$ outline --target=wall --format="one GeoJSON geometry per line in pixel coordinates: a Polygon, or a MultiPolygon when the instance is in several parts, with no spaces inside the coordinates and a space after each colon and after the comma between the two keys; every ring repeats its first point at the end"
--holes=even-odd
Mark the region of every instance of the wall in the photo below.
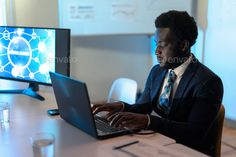
{"type": "MultiPolygon", "coordinates": [[[[232,120],[236,121],[236,113],[235,115],[236,110],[235,101],[236,95],[234,91],[236,87],[235,83],[236,77],[236,67],[234,66],[235,62],[236,52],[235,41],[236,31],[235,27],[236,23],[236,19],[235,15],[236,11],[236,0],[209,0],[208,26],[206,30],[206,43],[205,64],[216,72],[221,78],[223,82],[224,88],[224,92],[223,103],[225,107],[226,113],[226,117],[232,120]]],[[[236,123],[233,124],[236,126],[236,123]]]]}
{"type": "MultiPolygon", "coordinates": [[[[116,36],[72,37],[71,42],[71,56],[77,58],[76,62],[71,63],[71,76],[83,80],[87,83],[89,92],[91,97],[91,101],[102,101],[106,100],[109,90],[113,80],[118,77],[128,77],[137,81],[140,89],[142,89],[146,80],[147,75],[151,67],[150,40],[148,36],[144,35],[133,35],[129,36],[123,35],[118,35],[116,36]]],[[[58,27],[58,18],[57,7],[58,5],[57,0],[12,0],[12,5],[8,4],[8,12],[12,7],[13,13],[12,17],[8,17],[10,22],[9,25],[37,26],[48,27],[58,27]]]]}
{"type": "Polygon", "coordinates": [[[13,2],[8,7],[12,7],[13,15],[13,19],[12,23],[19,26],[26,26],[41,27],[39,26],[46,27],[57,27],[58,25],[58,12],[57,7],[58,9],[58,4],[57,0],[9,0],[13,2]]]}
{"type": "Polygon", "coordinates": [[[146,36],[123,36],[108,36],[86,37],[72,37],[72,57],[78,58],[78,62],[71,65],[71,75],[77,78],[84,80],[88,83],[89,92],[91,96],[93,101],[101,101],[107,98],[108,92],[113,80],[119,77],[128,77],[133,79],[137,81],[139,88],[143,88],[147,76],[151,65],[151,59],[149,51],[149,45],[150,39],[146,36]]]}
{"type": "MultiPolygon", "coordinates": [[[[71,44],[71,56],[77,58],[77,62],[73,62],[71,65],[71,76],[86,81],[88,86],[92,101],[102,101],[106,99],[108,92],[113,80],[118,77],[129,77],[137,81],[140,89],[143,89],[144,84],[149,71],[152,65],[152,57],[150,51],[150,38],[145,35],[112,35],[108,36],[100,36],[78,37],[72,37],[71,44]]],[[[9,25],[39,26],[46,27],[58,27],[58,0],[10,0],[8,2],[8,17],[9,25]],[[9,13],[10,8],[13,11],[9,13]],[[9,3],[12,1],[11,6],[9,3]]],[[[206,16],[207,12],[207,1],[203,0],[199,0],[193,2],[193,14],[196,18],[199,26],[204,30],[207,24],[207,20],[206,16]]]]}
{"type": "Polygon", "coordinates": [[[0,14],[0,25],[6,25],[6,1],[4,0],[0,0],[0,9],[1,7],[0,14]]]}
{"type": "MultiPolygon", "coordinates": [[[[106,99],[110,87],[113,80],[118,77],[129,77],[136,80],[138,82],[139,88],[143,88],[147,75],[152,65],[152,58],[150,52],[150,40],[148,36],[142,35],[132,35],[128,36],[124,35],[120,36],[105,36],[83,37],[72,37],[71,48],[71,56],[78,58],[77,62],[73,62],[71,65],[71,76],[86,81],[92,101],[102,101],[106,99]]],[[[7,14],[8,25],[44,26],[53,27],[58,27],[58,14],[57,10],[58,4],[57,0],[7,0],[7,14]]],[[[225,47],[232,48],[227,45],[233,46],[233,40],[227,43],[227,39],[221,51],[215,45],[214,41],[212,47],[216,49],[212,51],[207,51],[208,55],[204,60],[204,50],[210,47],[209,46],[205,48],[205,36],[208,25],[208,0],[195,0],[193,4],[193,14],[197,20],[198,25],[202,35],[202,46],[196,51],[201,53],[199,58],[202,62],[207,64],[223,78],[225,82],[225,92],[224,101],[226,109],[226,117],[228,117],[229,110],[233,114],[229,117],[235,120],[234,111],[232,108],[233,103],[228,101],[233,101],[234,96],[233,92],[229,91],[231,86],[230,76],[224,78],[220,71],[222,71],[222,66],[221,62],[215,66],[215,60],[220,61],[221,58],[226,58],[223,53],[225,47]],[[227,99],[228,95],[232,94],[232,98],[227,99]],[[218,50],[220,55],[215,55],[218,50]],[[213,61],[209,63],[209,59],[213,61]],[[212,53],[211,57],[208,56],[212,53]]],[[[222,35],[213,39],[218,39],[222,48],[222,41],[221,39],[222,35]]],[[[226,66],[233,67],[230,65],[224,64],[225,69],[230,69],[226,66]]],[[[228,36],[234,38],[230,32],[228,36]]],[[[219,13],[219,8],[215,10],[219,13]]],[[[233,125],[235,126],[235,121],[233,121],[233,125]]],[[[233,59],[231,56],[228,60],[233,59]]],[[[220,32],[217,28],[216,32],[220,32]]]]}

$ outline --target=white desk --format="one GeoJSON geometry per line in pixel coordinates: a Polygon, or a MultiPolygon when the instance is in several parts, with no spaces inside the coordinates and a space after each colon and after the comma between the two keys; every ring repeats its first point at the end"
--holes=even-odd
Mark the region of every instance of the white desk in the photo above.
{"type": "Polygon", "coordinates": [[[176,143],[172,143],[174,144],[171,144],[165,147],[172,149],[172,150],[176,150],[181,152],[185,154],[189,154],[190,156],[199,157],[206,157],[208,156],[204,154],[192,149],[181,144],[176,143]]]}
{"type": "Polygon", "coordinates": [[[130,135],[122,136],[105,140],[98,140],[83,132],[64,121],[59,116],[51,117],[47,115],[46,111],[51,108],[56,108],[56,104],[54,94],[53,96],[51,87],[45,87],[41,90],[40,94],[45,97],[46,101],[40,101],[24,95],[8,94],[0,94],[0,100],[9,102],[11,105],[10,126],[5,129],[1,128],[0,133],[0,156],[7,157],[32,157],[32,150],[29,137],[38,132],[50,132],[54,134],[56,139],[55,146],[56,153],[56,157],[80,157],[78,156],[97,157],[112,156],[109,151],[105,151],[104,146],[112,146],[116,143],[125,143],[130,141],[134,139],[138,139],[140,141],[149,141],[155,143],[159,145],[166,146],[175,143],[174,140],[162,135],[157,133],[153,135],[143,135],[145,136],[137,135],[132,136],[130,135]]]}

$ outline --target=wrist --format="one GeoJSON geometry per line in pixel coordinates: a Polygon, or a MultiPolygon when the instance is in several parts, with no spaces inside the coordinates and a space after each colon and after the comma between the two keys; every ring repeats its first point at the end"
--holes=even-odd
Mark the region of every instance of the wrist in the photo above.
{"type": "Polygon", "coordinates": [[[149,127],[151,123],[150,116],[147,114],[146,113],[147,119],[147,123],[146,127],[149,127]]]}
{"type": "Polygon", "coordinates": [[[123,102],[119,102],[121,105],[120,112],[123,112],[125,107],[125,104],[123,102]]]}
{"type": "Polygon", "coordinates": [[[120,101],[115,101],[117,102],[108,103],[108,104],[113,106],[116,108],[113,108],[117,111],[115,112],[123,112],[125,107],[125,104],[124,103],[120,101]]]}

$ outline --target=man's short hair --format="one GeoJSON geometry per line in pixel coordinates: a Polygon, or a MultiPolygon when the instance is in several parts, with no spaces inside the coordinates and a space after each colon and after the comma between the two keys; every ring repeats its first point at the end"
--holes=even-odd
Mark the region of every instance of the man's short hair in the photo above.
{"type": "Polygon", "coordinates": [[[184,40],[188,40],[190,45],[190,48],[196,41],[196,39],[198,35],[197,25],[193,17],[192,17],[185,11],[180,11],[173,10],[166,12],[161,14],[161,15],[156,18],[155,23],[156,28],[170,28],[171,33],[180,41],[184,40]]]}

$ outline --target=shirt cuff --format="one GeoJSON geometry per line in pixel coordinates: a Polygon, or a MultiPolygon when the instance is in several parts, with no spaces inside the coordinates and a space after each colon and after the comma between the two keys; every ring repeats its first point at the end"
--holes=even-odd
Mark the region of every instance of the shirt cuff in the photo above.
{"type": "Polygon", "coordinates": [[[122,107],[120,111],[123,112],[125,108],[125,104],[124,103],[120,101],[120,102],[122,105],[122,107]]]}
{"type": "Polygon", "coordinates": [[[146,115],[148,119],[148,122],[146,127],[150,127],[149,126],[151,123],[150,117],[147,113],[146,115]]]}

